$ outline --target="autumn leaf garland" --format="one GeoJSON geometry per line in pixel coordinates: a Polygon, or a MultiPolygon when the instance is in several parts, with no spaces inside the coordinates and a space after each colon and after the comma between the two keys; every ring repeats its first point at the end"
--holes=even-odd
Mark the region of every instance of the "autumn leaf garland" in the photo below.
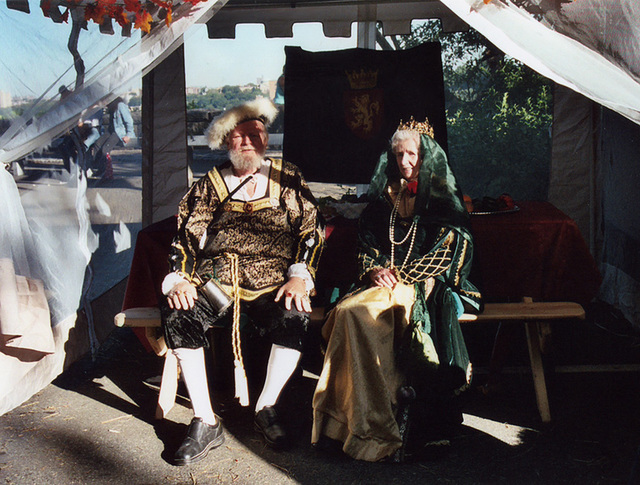
{"type": "MultiPolygon", "coordinates": [[[[133,21],[133,28],[139,29],[146,33],[150,32],[154,19],[153,13],[159,12],[158,18],[164,18],[164,22],[168,27],[172,22],[172,13],[174,5],[174,0],[95,0],[88,2],[82,2],[82,0],[75,0],[78,6],[84,6],[85,11],[84,16],[85,20],[93,22],[100,25],[104,23],[105,18],[113,18],[122,28],[133,21]]],[[[51,9],[52,0],[42,0],[40,6],[46,16],[51,9]]],[[[68,20],[69,8],[61,17],[64,22],[68,20]]],[[[195,5],[204,0],[183,0],[195,5]]]]}

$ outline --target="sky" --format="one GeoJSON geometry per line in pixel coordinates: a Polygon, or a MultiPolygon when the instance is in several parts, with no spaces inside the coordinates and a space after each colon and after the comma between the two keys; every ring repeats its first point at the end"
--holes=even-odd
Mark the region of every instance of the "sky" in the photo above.
{"type": "Polygon", "coordinates": [[[285,62],[284,46],[289,45],[296,45],[311,51],[334,50],[356,47],[356,35],[353,29],[351,38],[325,38],[322,32],[322,25],[318,23],[294,24],[292,38],[265,39],[264,25],[237,25],[235,39],[208,39],[206,25],[197,25],[190,30],[185,38],[186,86],[219,87],[226,85],[237,85],[256,82],[259,77],[265,80],[276,80],[281,73],[285,62]]]}
{"type": "MultiPolygon", "coordinates": [[[[238,25],[235,39],[226,40],[208,39],[206,25],[195,25],[185,34],[185,58],[187,87],[216,87],[254,83],[260,78],[266,80],[276,80],[280,74],[285,61],[284,45],[298,45],[311,51],[340,49],[356,47],[355,33],[349,38],[325,38],[320,23],[294,25],[292,38],[266,39],[263,25],[238,25]]],[[[26,96],[37,97],[46,92],[48,96],[55,96],[61,83],[72,87],[75,77],[72,56],[66,47],[71,28],[70,24],[56,24],[42,14],[38,0],[30,0],[30,14],[8,9],[5,0],[0,0],[0,43],[3,47],[0,56],[0,91],[8,92],[13,96],[26,96]]],[[[100,34],[97,25],[89,21],[88,30],[81,31],[78,48],[87,66],[94,64],[117,45],[121,53],[139,39],[139,31],[129,40],[120,36],[117,25],[115,35],[109,36],[100,34]]]]}

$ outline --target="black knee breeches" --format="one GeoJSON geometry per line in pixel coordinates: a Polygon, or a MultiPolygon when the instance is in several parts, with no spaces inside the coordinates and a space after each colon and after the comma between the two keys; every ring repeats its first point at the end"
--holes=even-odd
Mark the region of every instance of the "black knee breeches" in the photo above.
{"type": "MultiPolygon", "coordinates": [[[[274,301],[276,290],[260,296],[252,301],[241,301],[241,312],[243,316],[243,320],[247,320],[251,330],[258,332],[260,336],[268,339],[271,343],[302,351],[304,338],[310,319],[310,314],[297,311],[294,304],[292,310],[287,310],[284,306],[284,298],[279,302],[274,301]]],[[[202,293],[198,292],[198,297],[192,310],[176,310],[170,308],[165,298],[163,298],[160,307],[162,315],[162,325],[166,343],[169,348],[191,348],[208,347],[208,340],[205,335],[206,331],[213,326],[231,327],[232,318],[232,309],[223,317],[216,321],[216,313],[202,293]]]]}

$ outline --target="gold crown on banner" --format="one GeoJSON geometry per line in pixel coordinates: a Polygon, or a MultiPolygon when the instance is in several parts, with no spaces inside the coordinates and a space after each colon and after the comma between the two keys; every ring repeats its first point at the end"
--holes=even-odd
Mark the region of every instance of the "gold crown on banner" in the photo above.
{"type": "Polygon", "coordinates": [[[425,134],[434,139],[434,130],[430,123],[427,117],[424,122],[418,122],[414,120],[413,115],[408,122],[404,122],[401,120],[399,125],[397,129],[399,131],[404,130],[408,130],[415,131],[421,134],[425,134]]]}
{"type": "Polygon", "coordinates": [[[360,71],[352,70],[354,71],[345,71],[350,85],[352,89],[369,89],[375,87],[377,83],[378,70],[370,70],[360,69],[360,71]]]}

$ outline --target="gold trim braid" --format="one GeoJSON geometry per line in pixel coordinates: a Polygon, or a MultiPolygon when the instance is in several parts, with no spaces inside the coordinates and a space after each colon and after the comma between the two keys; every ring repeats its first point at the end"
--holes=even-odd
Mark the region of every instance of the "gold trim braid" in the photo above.
{"type": "MultiPolygon", "coordinates": [[[[281,179],[282,159],[276,158],[270,158],[271,164],[270,168],[267,195],[260,199],[249,202],[229,200],[225,205],[224,210],[243,213],[248,213],[274,206],[272,201],[280,199],[281,187],[280,181],[281,179]]],[[[221,202],[229,193],[228,189],[220,172],[219,169],[213,169],[207,173],[221,202]]]]}

